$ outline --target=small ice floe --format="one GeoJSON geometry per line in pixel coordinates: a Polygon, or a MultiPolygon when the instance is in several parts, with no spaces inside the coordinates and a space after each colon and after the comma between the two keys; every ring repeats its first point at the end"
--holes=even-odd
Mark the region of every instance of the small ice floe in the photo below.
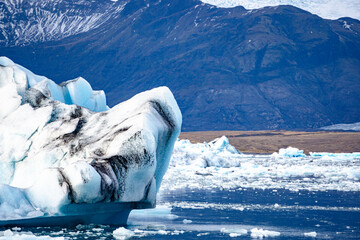
{"type": "Polygon", "coordinates": [[[39,240],[37,239],[46,240],[65,240],[65,238],[63,237],[59,237],[41,236],[36,236],[31,232],[18,232],[15,230],[11,231],[9,228],[8,230],[2,231],[0,231],[0,240],[39,240]]]}
{"type": "Polygon", "coordinates": [[[278,153],[276,152],[271,155],[274,157],[306,157],[306,156],[303,152],[303,150],[299,150],[298,148],[290,147],[290,146],[286,148],[280,148],[278,153]]]}
{"type": "Polygon", "coordinates": [[[184,231],[175,230],[173,231],[162,229],[158,229],[150,227],[150,231],[149,229],[136,229],[132,230],[124,228],[125,227],[121,227],[117,229],[113,232],[114,239],[123,240],[129,239],[133,237],[139,238],[151,235],[179,235],[184,233],[184,231]]]}
{"type": "Polygon", "coordinates": [[[158,205],[156,208],[152,209],[136,210],[132,210],[129,216],[129,221],[137,219],[160,219],[158,218],[165,219],[174,219],[178,218],[178,216],[174,214],[171,213],[172,208],[171,207],[158,205]]]}
{"type": "Polygon", "coordinates": [[[262,239],[264,237],[275,237],[280,236],[280,232],[273,231],[267,230],[263,230],[262,228],[258,229],[259,228],[255,228],[251,229],[251,237],[253,238],[257,238],[262,239]]]}
{"type": "Polygon", "coordinates": [[[240,161],[236,158],[241,155],[242,155],[235,147],[230,144],[228,139],[225,135],[208,143],[205,142],[203,143],[192,144],[189,140],[180,140],[175,143],[173,158],[175,158],[176,164],[187,165],[191,165],[195,167],[203,168],[212,167],[222,167],[226,168],[233,167],[240,167],[240,161]]]}
{"type": "Polygon", "coordinates": [[[188,224],[192,223],[192,220],[184,219],[183,222],[184,224],[188,224]]]}
{"type": "Polygon", "coordinates": [[[230,237],[238,237],[244,235],[245,235],[249,232],[245,229],[229,229],[223,228],[219,230],[221,231],[219,232],[229,234],[230,237]]]}
{"type": "Polygon", "coordinates": [[[132,237],[136,234],[134,232],[123,227],[121,227],[113,231],[113,235],[115,239],[124,240],[132,237]]]}
{"type": "Polygon", "coordinates": [[[315,238],[317,235],[317,234],[314,230],[313,232],[310,232],[304,233],[305,238],[306,237],[311,237],[315,238]]]}

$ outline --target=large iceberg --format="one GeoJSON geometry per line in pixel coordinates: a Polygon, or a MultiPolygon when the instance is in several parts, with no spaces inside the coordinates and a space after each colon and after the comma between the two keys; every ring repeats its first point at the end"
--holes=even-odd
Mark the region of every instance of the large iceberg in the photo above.
{"type": "MultiPolygon", "coordinates": [[[[80,215],[87,211],[98,218],[85,217],[89,222],[116,223],[116,217],[106,215],[110,211],[116,212],[116,208],[121,208],[120,203],[124,203],[128,209],[154,206],[156,195],[163,177],[167,169],[174,144],[180,132],[182,117],[176,101],[168,88],[161,87],[138,94],[129,100],[109,109],[106,104],[104,91],[93,91],[89,83],[81,77],[58,85],[48,78],[36,75],[5,57],[0,58],[0,225],[17,218],[38,218],[52,216],[61,216],[80,215]]],[[[78,222],[85,221],[79,217],[78,222]]]]}

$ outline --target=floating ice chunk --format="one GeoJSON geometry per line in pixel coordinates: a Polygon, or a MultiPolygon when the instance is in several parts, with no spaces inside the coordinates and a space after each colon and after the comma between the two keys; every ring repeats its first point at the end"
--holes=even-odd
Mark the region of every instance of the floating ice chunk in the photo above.
{"type": "Polygon", "coordinates": [[[307,237],[311,237],[315,238],[317,235],[318,234],[314,231],[315,232],[310,232],[304,233],[304,236],[307,237]]]}
{"type": "Polygon", "coordinates": [[[192,223],[192,220],[184,219],[183,222],[184,224],[188,224],[192,223]]]}
{"type": "Polygon", "coordinates": [[[251,237],[254,238],[258,238],[262,239],[264,237],[275,237],[280,236],[280,232],[265,230],[261,229],[263,228],[257,229],[259,228],[254,228],[252,229],[251,230],[251,237]]]}
{"type": "Polygon", "coordinates": [[[337,153],[319,152],[310,152],[310,156],[315,157],[320,157],[330,159],[328,158],[340,159],[346,159],[360,158],[360,152],[346,153],[337,153]]]}
{"type": "Polygon", "coordinates": [[[271,155],[274,157],[306,157],[306,156],[303,152],[303,150],[299,150],[298,148],[290,147],[286,148],[280,148],[278,153],[276,152],[271,155]]]}
{"type": "Polygon", "coordinates": [[[178,216],[171,213],[172,209],[171,207],[165,206],[156,206],[156,208],[152,209],[136,210],[132,210],[129,216],[129,221],[131,222],[132,220],[153,219],[174,219],[178,218],[178,216]]]}
{"type": "Polygon", "coordinates": [[[237,159],[241,154],[237,149],[230,144],[227,138],[224,136],[209,143],[201,143],[193,144],[188,140],[180,140],[175,143],[175,148],[174,155],[176,159],[173,160],[179,165],[191,165],[195,167],[203,168],[212,167],[223,167],[227,168],[232,167],[239,167],[241,162],[237,159]]]}
{"type": "Polygon", "coordinates": [[[240,153],[234,146],[230,145],[228,138],[226,136],[222,136],[222,137],[216,139],[209,143],[211,149],[212,149],[219,152],[226,152],[235,154],[239,154],[240,153]]]}
{"type": "Polygon", "coordinates": [[[2,231],[0,231],[0,240],[63,240],[67,239],[63,237],[59,237],[41,236],[36,236],[31,232],[21,232],[11,231],[9,228],[8,230],[2,231]]]}
{"type": "Polygon", "coordinates": [[[134,232],[123,227],[120,227],[113,231],[113,235],[115,238],[116,239],[123,240],[128,239],[134,236],[135,234],[134,232]]]}
{"type": "Polygon", "coordinates": [[[229,229],[223,228],[219,230],[221,231],[220,232],[229,234],[230,237],[238,237],[244,235],[245,235],[249,232],[245,229],[229,229]]]}

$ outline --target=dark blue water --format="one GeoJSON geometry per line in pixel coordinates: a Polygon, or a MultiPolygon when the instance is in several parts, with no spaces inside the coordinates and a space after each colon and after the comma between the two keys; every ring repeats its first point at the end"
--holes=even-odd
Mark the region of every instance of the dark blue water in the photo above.
{"type": "MultiPolygon", "coordinates": [[[[130,218],[127,228],[131,230],[139,229],[145,234],[136,234],[129,239],[244,239],[257,239],[251,235],[251,230],[255,228],[280,233],[280,236],[270,237],[268,239],[315,239],[303,234],[316,231],[316,239],[360,239],[360,193],[335,191],[317,192],[304,191],[294,192],[280,189],[276,190],[242,189],[240,190],[226,190],[210,191],[200,190],[196,191],[190,190],[162,193],[158,201],[158,205],[166,205],[173,210],[170,212],[178,218],[170,218],[164,215],[152,216],[145,218],[140,217],[130,218]],[[246,234],[230,237],[231,232],[238,232],[246,230],[246,234]]],[[[117,227],[88,225],[74,228],[33,228],[21,229],[20,232],[29,231],[38,236],[63,237],[71,239],[114,239],[113,232],[117,227]]],[[[14,234],[17,230],[12,230],[14,234]]]]}

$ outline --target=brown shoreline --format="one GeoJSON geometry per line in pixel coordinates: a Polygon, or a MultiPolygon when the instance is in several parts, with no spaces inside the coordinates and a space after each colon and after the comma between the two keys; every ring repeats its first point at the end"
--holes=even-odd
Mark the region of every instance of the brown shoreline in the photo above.
{"type": "Polygon", "coordinates": [[[295,147],[304,150],[305,153],[314,152],[332,152],[336,153],[343,152],[360,152],[360,132],[343,132],[323,131],[313,132],[291,131],[280,130],[278,131],[266,130],[268,131],[214,131],[192,132],[182,132],[179,138],[182,139],[188,139],[192,142],[209,142],[216,138],[224,135],[228,137],[230,143],[243,153],[272,153],[277,151],[281,148],[285,148],[289,146],[295,147]]]}

